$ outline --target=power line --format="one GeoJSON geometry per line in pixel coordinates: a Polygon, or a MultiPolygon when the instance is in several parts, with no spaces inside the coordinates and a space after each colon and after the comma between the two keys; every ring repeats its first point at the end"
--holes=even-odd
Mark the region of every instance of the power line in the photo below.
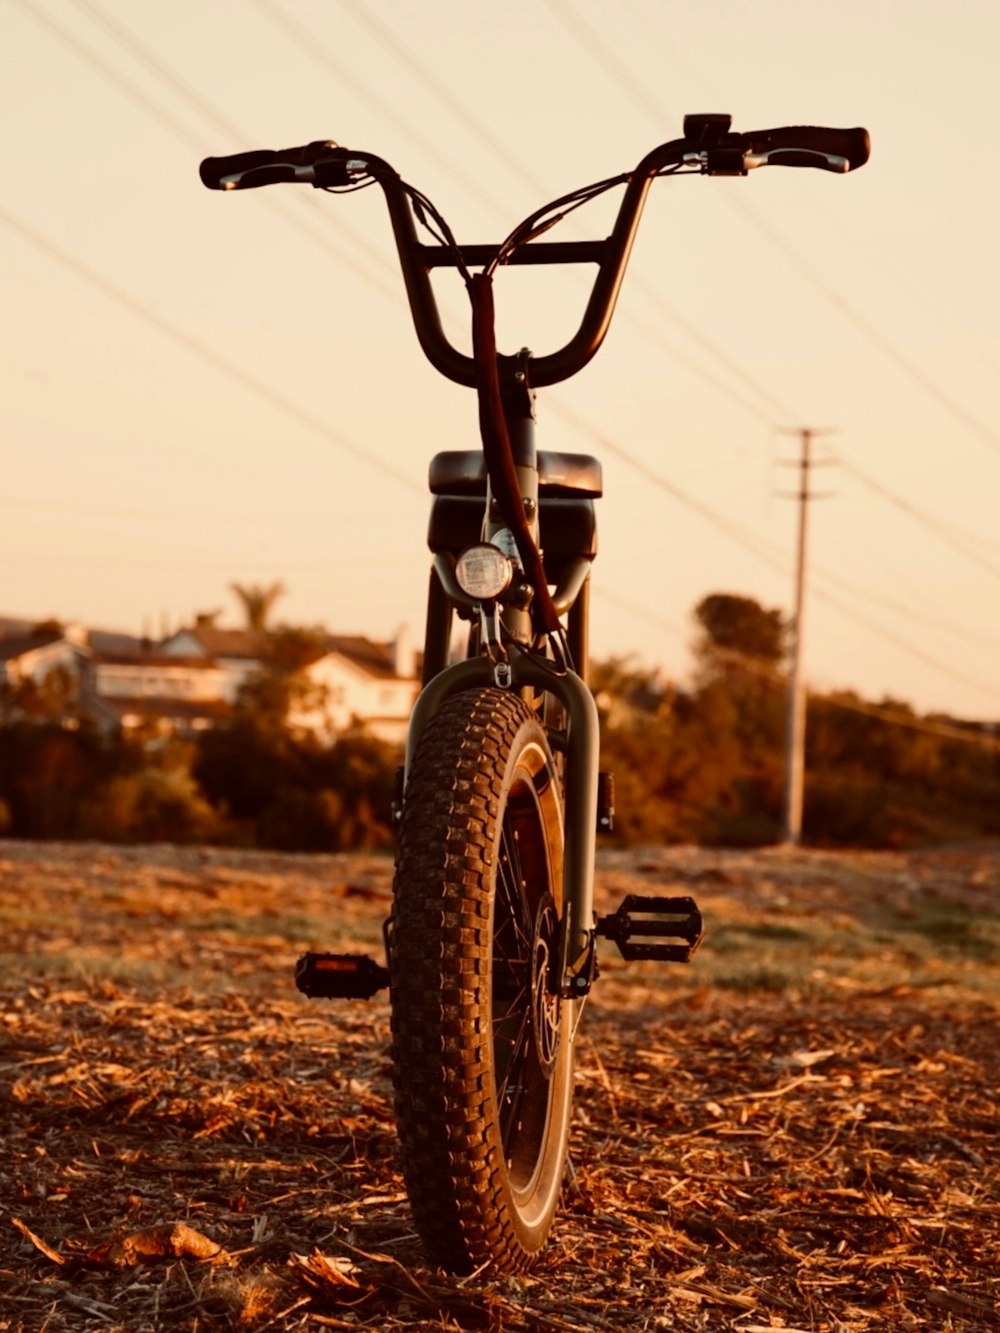
{"type": "Polygon", "coordinates": [[[827,568],[816,566],[815,571],[817,577],[839,587],[853,596],[860,595],[909,621],[918,621],[935,629],[941,630],[969,641],[1000,648],[1000,639],[944,618],[926,613],[913,603],[905,604],[869,588],[864,588],[827,568]]]}
{"type": "MultiPolygon", "coordinates": [[[[363,91],[362,87],[319,39],[316,34],[293,19],[273,0],[254,0],[258,7],[301,48],[329,72],[344,80],[357,91],[363,91]]],[[[766,399],[779,415],[788,415],[787,407],[771,395],[739,365],[689,321],[672,308],[663,304],[660,294],[642,280],[638,285],[650,301],[678,323],[689,337],[703,346],[722,363],[731,374],[766,399]]],[[[435,96],[441,95],[440,83],[413,56],[382,23],[368,15],[359,4],[344,0],[352,13],[381,42],[394,52],[435,96]]],[[[474,117],[472,123],[480,137],[534,188],[541,189],[537,179],[505,151],[505,146],[474,117]]],[[[455,176],[450,163],[394,113],[383,99],[378,99],[381,112],[455,176]]],[[[627,72],[606,48],[591,40],[586,43],[591,54],[613,65],[619,79],[626,79],[627,72]]],[[[746,399],[732,393],[732,384],[697,367],[699,373],[708,374],[717,387],[725,388],[747,409],[763,419],[768,419],[746,399]]],[[[461,176],[462,183],[496,209],[501,208],[495,198],[478,190],[466,177],[461,176]]],[[[673,346],[673,354],[690,365],[690,356],[673,346]]],[[[445,94],[445,104],[455,109],[462,106],[449,94],[445,94]]],[[[97,8],[90,0],[75,0],[90,10],[97,8]]],[[[468,107],[463,107],[463,122],[469,122],[468,107]]],[[[845,465],[863,480],[861,471],[845,465]]],[[[903,507],[915,513],[904,501],[896,500],[903,507]]],[[[645,326],[647,337],[654,332],[645,326]]]]}
{"type": "MultiPolygon", "coordinates": [[[[360,0],[339,0],[340,4],[449,112],[458,116],[463,127],[477,138],[523,183],[541,198],[548,193],[547,188],[468,106],[455,97],[426,65],[360,0]]],[[[700,345],[724,367],[730,379],[722,378],[705,371],[688,353],[670,345],[667,350],[696,374],[701,376],[759,417],[765,416],[760,408],[753,407],[733,388],[731,380],[735,379],[783,419],[794,419],[798,414],[792,413],[742,368],[738,361],[723,349],[637,273],[629,281],[659,312],[680,328],[686,337],[700,345]]],[[[645,335],[666,346],[661,334],[645,325],[645,335]]],[[[637,317],[627,310],[622,317],[630,323],[637,317]]]]}
{"type": "MultiPolygon", "coordinates": [[[[809,689],[810,702],[819,702],[834,708],[873,717],[888,724],[946,739],[977,745],[983,748],[1000,751],[1000,736],[913,716],[881,705],[871,704],[859,699],[850,699],[837,692],[822,693],[809,689]]],[[[730,649],[714,648],[718,657],[731,662],[752,673],[784,685],[787,679],[780,671],[764,662],[730,649]]]]}
{"type": "MultiPolygon", "coordinates": [[[[743,528],[693,496],[636,458],[606,435],[596,430],[563,403],[550,397],[546,400],[554,410],[584,435],[605,451],[621,458],[655,486],[698,515],[732,541],[784,575],[788,572],[788,562],[771,554],[770,547],[743,528]]],[[[876,625],[860,613],[847,607],[836,596],[821,588],[815,588],[815,596],[877,637],[882,638],[945,675],[965,685],[969,685],[994,697],[1000,697],[1000,691],[995,687],[968,675],[941,661],[882,625],[876,625]]]]}
{"type": "MultiPolygon", "coordinates": [[[[652,614],[648,608],[610,591],[604,584],[600,584],[600,594],[601,600],[630,613],[658,629],[662,629],[677,639],[683,639],[684,631],[679,626],[652,614]]],[[[850,592],[857,592],[856,588],[842,579],[837,579],[828,570],[819,575],[828,580],[835,581],[850,592]]],[[[943,627],[956,635],[973,634],[956,625],[944,623],[943,627]]],[[[903,607],[898,603],[888,602],[889,607],[902,615],[908,612],[912,620],[912,609],[903,607]]],[[[824,589],[815,589],[817,597],[824,601],[824,589]]],[[[995,644],[997,640],[984,640],[995,644]]],[[[836,609],[841,609],[838,603],[836,609]]]]}
{"type": "Polygon", "coordinates": [[[1000,576],[1000,567],[985,559],[977,552],[969,549],[965,542],[975,541],[990,545],[987,540],[955,529],[950,530],[943,521],[927,514],[886,486],[876,480],[857,466],[847,461],[842,461],[843,469],[874,493],[905,513],[930,531],[941,541],[994,576],[1000,576]]]}
{"type": "Polygon", "coordinates": [[[873,717],[887,723],[938,737],[975,745],[1000,752],[1000,738],[986,733],[910,717],[903,713],[859,700],[849,700],[840,695],[832,694],[813,694],[811,698],[820,700],[828,706],[873,717]]]}
{"type": "Polygon", "coordinates": [[[368,8],[357,0],[339,0],[340,6],[351,13],[359,25],[363,27],[409,71],[415,79],[455,116],[464,127],[472,130],[517,177],[530,188],[544,194],[544,189],[539,190],[538,182],[524,166],[521,160],[508,149],[505,143],[471,112],[470,108],[449,92],[437,77],[417,58],[409,47],[397,37],[390,26],[374,16],[368,8]]]}
{"type": "Polygon", "coordinates": [[[787,562],[775,555],[769,545],[745,529],[730,520],[640,460],[603,432],[599,431],[561,400],[550,395],[546,400],[547,405],[582,434],[606,452],[620,458],[654,485],[703,519],[729,539],[747,550],[759,560],[783,574],[787,573],[787,562]]]}
{"type": "MultiPolygon", "coordinates": [[[[381,114],[405,137],[415,144],[454,180],[489,207],[502,214],[503,208],[498,198],[455,166],[454,161],[438,150],[434,144],[415,133],[412,122],[397,111],[390,101],[376,96],[370,84],[355,76],[345,62],[338,60],[328,46],[319,37],[315,30],[298,21],[273,0],[254,0],[256,7],[266,19],[311,60],[340,83],[349,88],[366,103],[378,105],[381,114]]],[[[77,3],[89,3],[89,0],[77,0],[77,3]]]]}
{"type": "Polygon", "coordinates": [[[816,595],[847,617],[877,636],[889,641],[912,656],[955,680],[972,687],[993,697],[1000,699],[1000,688],[970,676],[910,643],[905,639],[882,625],[876,626],[862,614],[845,606],[838,598],[828,592],[817,589],[816,595]]]}
{"type": "Polygon", "coordinates": [[[731,196],[733,202],[762,233],[785,254],[788,261],[851,323],[900,370],[956,420],[990,449],[1000,452],[1000,435],[967,410],[964,405],[938,385],[913,361],[900,350],[873,322],[844,297],[754,209],[743,199],[731,196]]]}
{"type": "MultiPolygon", "coordinates": [[[[932,380],[923,369],[904,353],[867,317],[850,302],[769,222],[743,196],[727,195],[734,207],[774,245],[779,249],[801,276],[904,373],[968,430],[991,449],[1000,451],[1000,434],[969,412],[964,405],[932,380]]],[[[578,11],[570,12],[565,0],[545,0],[546,4],[580,45],[602,66],[636,104],[658,124],[666,116],[661,103],[650,96],[614,54],[607,40],[600,37],[578,11]]]]}
{"type": "MultiPolygon", "coordinates": [[[[861,315],[768,223],[743,199],[734,197],[733,201],[751,222],[758,226],[770,240],[780,248],[799,271],[824,297],[845,314],[878,346],[960,420],[988,443],[1000,447],[1000,437],[986,428],[961,406],[941,391],[889,342],[871,322],[861,315]]],[[[645,90],[582,16],[576,10],[571,14],[564,0],[544,0],[548,7],[587,51],[654,120],[660,121],[662,107],[645,90]]],[[[882,634],[910,653],[959,679],[969,682],[970,678],[947,667],[899,637],[883,629],[882,634]]],[[[870,628],[869,624],[829,595],[820,594],[840,611],[870,628]]],[[[881,493],[912,515],[917,516],[916,508],[880,487],[881,493]]],[[[964,554],[992,572],[1000,572],[963,546],[955,546],[964,554]]],[[[938,528],[932,528],[942,540],[949,540],[938,528]]],[[[854,475],[864,478],[860,470],[850,468],[854,475]]],[[[977,682],[978,687],[994,693],[989,687],[977,682]]],[[[650,470],[643,468],[644,476],[652,476],[650,470]]],[[[622,450],[616,452],[633,462],[622,450]]]]}
{"type": "MultiPolygon", "coordinates": [[[[686,337],[705,349],[726,370],[728,378],[715,375],[691,360],[690,353],[673,345],[667,349],[678,360],[728,394],[746,410],[771,424],[773,414],[788,421],[798,415],[745,371],[741,364],[670,304],[638,273],[630,278],[630,284],[683,331],[686,337]],[[734,389],[733,380],[747,387],[769,407],[766,413],[734,389]]],[[[394,55],[436,99],[452,111],[461,112],[462,121],[524,182],[540,193],[544,190],[538,180],[474,114],[452,94],[443,89],[438,78],[359,0],[341,0],[342,7],[346,7],[376,40],[394,55]]],[[[658,124],[664,117],[663,107],[649,97],[611,50],[578,13],[571,16],[562,0],[545,0],[548,5],[598,63],[603,64],[658,124]]],[[[799,264],[810,281],[821,284],[824,296],[834,297],[837,306],[845,303],[801,256],[797,255],[775,229],[769,227],[750,205],[745,205],[745,215],[769,233],[769,238],[799,264]]],[[[632,311],[625,311],[623,316],[647,336],[662,342],[662,337],[632,311]]],[[[887,497],[916,516],[916,508],[880,488],[887,497]]],[[[878,486],[853,466],[845,463],[847,469],[874,488],[878,486]]],[[[970,552],[962,551],[992,572],[997,572],[970,552]]],[[[258,4],[275,10],[274,0],[257,0],[258,4]]],[[[315,33],[309,34],[311,44],[319,50],[321,45],[315,33]]],[[[382,112],[388,114],[383,101],[382,112]]]]}
{"type": "MultiPolygon", "coordinates": [[[[104,12],[94,0],[73,0],[77,5],[103,27],[118,45],[156,74],[185,102],[232,141],[242,146],[256,139],[234,122],[121,25],[104,12]]],[[[338,217],[337,232],[345,235],[384,272],[392,274],[396,281],[390,282],[357,261],[357,257],[332,242],[328,234],[317,231],[282,204],[281,197],[268,194],[261,202],[349,267],[362,279],[396,304],[406,306],[398,278],[398,271],[385,255],[348,223],[338,217]]],[[[37,11],[30,0],[16,0],[19,4],[40,21],[81,58],[149,113],[166,129],[203,153],[204,145],[201,140],[193,141],[188,131],[168,112],[149,101],[139,89],[50,19],[37,11]]],[[[313,192],[294,191],[291,196],[293,203],[327,222],[328,216],[313,192]]]]}
{"type": "MultiPolygon", "coordinates": [[[[671,342],[630,310],[622,315],[647,338],[662,345],[673,358],[761,420],[770,423],[772,417],[733,387],[733,377],[782,414],[784,409],[738,363],[637,275],[632,284],[692,341],[697,343],[724,366],[730,378],[718,375],[696,361],[688,350],[671,342]]],[[[380,111],[472,193],[501,213],[502,205],[463,174],[396,115],[387,103],[351,77],[315,34],[306,29],[271,0],[256,0],[257,7],[319,64],[365,94],[367,100],[379,106],[380,111]]],[[[235,143],[245,144],[253,138],[229,118],[91,0],[73,0],[80,9],[101,25],[121,47],[159,76],[182,99],[235,143]]],[[[142,91],[40,11],[28,0],[15,1],[93,68],[200,155],[205,144],[142,91]]],[[[357,5],[351,11],[419,77],[451,110],[462,109],[462,119],[538,193],[544,193],[543,187],[466,108],[450,95],[443,93],[434,77],[376,20],[370,20],[357,5]]],[[[357,260],[283,208],[271,195],[261,201],[357,272],[396,304],[403,301],[398,287],[357,266],[357,260]]],[[[385,256],[346,223],[338,222],[338,228],[385,271],[395,272],[385,256]]],[[[312,196],[295,192],[295,202],[315,209],[318,205],[312,196]]]]}
{"type": "Polygon", "coordinates": [[[138,318],[233,381],[336,447],[362,460],[409,490],[424,494],[411,478],[395,469],[378,457],[335,431],[324,422],[167,319],[79,259],[0,206],[0,221],[37,249],[138,318]]]}
{"type": "MultiPolygon", "coordinates": [[[[536,189],[542,190],[536,179],[477,118],[450,93],[442,88],[439,81],[395,36],[382,21],[374,17],[361,0],[339,0],[386,49],[393,52],[431,94],[451,109],[461,113],[463,123],[494,151],[518,177],[536,189]]],[[[708,522],[773,568],[785,568],[752,535],[738,530],[714,511],[643,464],[619,445],[587,427],[585,431],[607,451],[617,455],[680,502],[699,513],[708,522]]],[[[737,380],[748,385],[782,416],[789,417],[786,406],[765,390],[710,339],[670,307],[646,282],[638,285],[648,299],[681,325],[687,335],[709,350],[737,380]]],[[[600,42],[577,14],[574,20],[589,37],[584,43],[594,56],[615,71],[615,77],[624,81],[649,112],[653,104],[637,93],[634,82],[605,45],[600,42]]],[[[579,429],[584,428],[580,418],[563,404],[554,401],[555,410],[579,429]]],[[[546,0],[550,8],[559,13],[574,34],[578,34],[567,14],[562,0],[546,0]]],[[[922,660],[927,660],[927,655],[893,635],[891,640],[922,660]]],[[[955,676],[952,670],[936,662],[937,668],[955,676]]],[[[850,615],[838,602],[831,601],[842,613],[850,615]]],[[[781,243],[777,232],[771,238],[781,243]]]]}
{"type": "MultiPolygon", "coordinates": [[[[204,140],[153,99],[148,93],[94,52],[29,0],[14,0],[21,9],[111,85],[141,108],[171,134],[193,150],[200,158],[205,152],[204,140]]],[[[88,0],[75,0],[78,6],[103,25],[117,42],[132,55],[153,70],[183,98],[234,142],[246,144],[248,136],[220,113],[204,98],[166,67],[146,48],[88,0]]],[[[358,267],[357,258],[311,227],[284,206],[276,196],[266,196],[260,202],[299,229],[342,261],[358,267]]],[[[390,268],[384,256],[347,225],[340,228],[364,252],[385,268],[390,268]]],[[[376,275],[359,267],[364,278],[395,302],[401,300],[398,287],[391,285],[376,275]]],[[[307,196],[297,195],[299,205],[315,208],[317,202],[307,196]]]]}
{"type": "MultiPolygon", "coordinates": [[[[172,340],[195,354],[234,381],[342,449],[360,458],[423,497],[423,488],[379,459],[334,431],[324,423],[232,363],[125,291],[0,207],[0,220],[35,247],[172,340]]],[[[588,428],[576,414],[561,405],[556,409],[609,451],[615,453],[639,469],[645,476],[761,559],[775,565],[758,544],[751,543],[720,515],[629,455],[612,441],[588,428]]],[[[846,608],[828,593],[817,592],[825,600],[872,632],[893,642],[904,650],[958,680],[1000,697],[1000,692],[942,663],[883,628],[875,628],[865,618],[846,608]]]]}
{"type": "Polygon", "coordinates": [[[685,639],[685,631],[675,624],[655,615],[645,606],[609,589],[602,581],[598,581],[594,589],[601,601],[617,607],[667,633],[674,637],[685,639]]]}
{"type": "MultiPolygon", "coordinates": [[[[810,686],[808,693],[810,701],[823,703],[832,708],[873,717],[888,724],[919,732],[1000,751],[1000,737],[918,717],[858,699],[849,699],[839,692],[822,692],[810,686]]],[[[685,636],[680,627],[653,614],[647,607],[614,593],[599,583],[595,589],[601,601],[611,603],[677,638],[685,636]]],[[[783,687],[787,687],[787,677],[779,668],[735,650],[715,647],[713,651],[721,658],[783,687]]]]}

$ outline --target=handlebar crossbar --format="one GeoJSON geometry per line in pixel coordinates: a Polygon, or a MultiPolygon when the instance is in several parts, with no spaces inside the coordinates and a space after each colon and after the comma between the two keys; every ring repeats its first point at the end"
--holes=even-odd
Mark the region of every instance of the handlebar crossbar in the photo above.
{"type": "MultiPolygon", "coordinates": [[[[514,250],[504,263],[511,265],[541,265],[603,262],[607,251],[607,241],[578,241],[574,242],[537,242],[514,250]]],[[[456,266],[456,251],[449,246],[418,245],[418,256],[426,268],[456,266]]],[[[497,249],[495,245],[460,245],[457,252],[467,266],[485,266],[496,258],[497,249]]]]}
{"type": "MultiPolygon", "coordinates": [[[[611,234],[602,241],[523,243],[508,249],[485,245],[425,245],[418,238],[409,188],[389,164],[375,155],[347,150],[328,140],[277,152],[259,151],[207,159],[201,163],[201,178],[206,187],[225,190],[285,182],[302,182],[329,189],[345,188],[366,178],[379,184],[385,197],[415,328],[422,350],[437,370],[456,383],[475,388],[478,381],[475,358],[456,349],[445,336],[429,274],[432,269],[447,266],[490,266],[497,263],[526,264],[596,263],[597,275],[576,334],[558,351],[531,358],[528,370],[531,386],[542,387],[570,378],[592,360],[607,333],[650,184],[658,175],[684,169],[711,175],[746,175],[749,170],[764,165],[806,166],[844,172],[864,164],[870,151],[867,130],[800,126],[738,134],[730,131],[731,117],[723,115],[685,116],[684,137],[662,144],[647,154],[623,180],[625,189],[611,234]]],[[[497,355],[501,377],[524,365],[520,357],[497,355]]]]}
{"type": "MultiPolygon", "coordinates": [[[[529,244],[513,252],[512,262],[531,263],[593,262],[599,266],[594,285],[576,334],[558,351],[530,359],[529,376],[532,387],[542,387],[563,381],[580,371],[597,352],[606,336],[650,184],[663,169],[681,164],[688,144],[683,138],[658,147],[641,161],[628,179],[613,230],[606,240],[600,242],[529,244]]],[[[418,340],[429,360],[442,374],[458,383],[475,388],[478,376],[473,358],[457,350],[445,337],[429,276],[429,267],[446,262],[444,247],[432,248],[432,266],[427,264],[427,249],[417,239],[413,215],[398,175],[390,169],[391,174],[372,171],[386,198],[418,340]]],[[[490,262],[497,254],[497,247],[467,247],[473,262],[490,262]]],[[[498,355],[500,373],[515,366],[517,357],[498,355]]]]}

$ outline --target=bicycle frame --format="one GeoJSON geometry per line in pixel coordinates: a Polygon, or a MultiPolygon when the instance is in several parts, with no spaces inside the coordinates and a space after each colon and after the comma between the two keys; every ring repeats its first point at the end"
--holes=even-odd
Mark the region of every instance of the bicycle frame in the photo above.
{"type": "MultiPolygon", "coordinates": [[[[559,991],[565,997],[582,997],[593,981],[595,945],[593,890],[598,801],[599,727],[598,710],[586,681],[589,604],[589,562],[579,561],[555,593],[556,610],[568,616],[568,640],[572,658],[584,668],[556,676],[510,642],[510,687],[539,689],[554,695],[566,711],[564,911],[558,963],[559,991]]],[[[660,146],[641,160],[627,183],[612,233],[603,241],[532,243],[514,251],[511,262],[535,264],[596,263],[598,273],[577,333],[563,348],[544,356],[497,356],[504,415],[523,502],[537,529],[539,502],[532,388],[561,382],[581,370],[598,351],[607,332],[650,184],[660,172],[681,162],[691,143],[684,138],[660,146]]],[[[415,329],[422,349],[434,367],[452,381],[473,388],[478,383],[475,360],[457,350],[444,334],[429,274],[433,268],[457,263],[450,247],[419,242],[410,203],[394,170],[381,160],[358,154],[375,176],[385,195],[415,329]]],[[[437,556],[430,581],[425,646],[424,687],[411,715],[406,750],[406,775],[425,726],[446,699],[463,690],[494,682],[493,666],[485,655],[446,666],[453,605],[466,601],[443,558],[437,556]]],[[[461,246],[461,255],[468,264],[488,264],[496,254],[495,246],[461,246]]],[[[493,521],[487,485],[484,534],[501,525],[493,521]]]]}

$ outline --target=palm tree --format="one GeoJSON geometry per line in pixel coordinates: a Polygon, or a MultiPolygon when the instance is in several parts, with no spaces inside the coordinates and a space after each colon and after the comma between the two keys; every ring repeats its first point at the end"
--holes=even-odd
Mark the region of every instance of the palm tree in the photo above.
{"type": "Polygon", "coordinates": [[[267,587],[255,584],[245,585],[235,582],[229,585],[242,603],[246,619],[248,629],[262,631],[266,628],[268,618],[275,603],[286,591],[284,585],[279,581],[267,587]]]}

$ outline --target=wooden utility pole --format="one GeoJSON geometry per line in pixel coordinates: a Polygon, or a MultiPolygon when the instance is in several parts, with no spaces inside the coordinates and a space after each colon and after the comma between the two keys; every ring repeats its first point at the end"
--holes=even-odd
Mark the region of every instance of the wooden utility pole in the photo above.
{"type": "Polygon", "coordinates": [[[817,434],[828,433],[802,427],[798,432],[801,445],[799,462],[799,488],[793,495],[799,502],[794,612],[792,624],[787,705],[785,769],[785,792],[783,842],[795,846],[799,844],[801,835],[804,787],[804,769],[806,714],[806,692],[802,668],[808,509],[810,500],[816,497],[810,488],[810,469],[816,465],[812,455],[812,441],[817,434]]]}

